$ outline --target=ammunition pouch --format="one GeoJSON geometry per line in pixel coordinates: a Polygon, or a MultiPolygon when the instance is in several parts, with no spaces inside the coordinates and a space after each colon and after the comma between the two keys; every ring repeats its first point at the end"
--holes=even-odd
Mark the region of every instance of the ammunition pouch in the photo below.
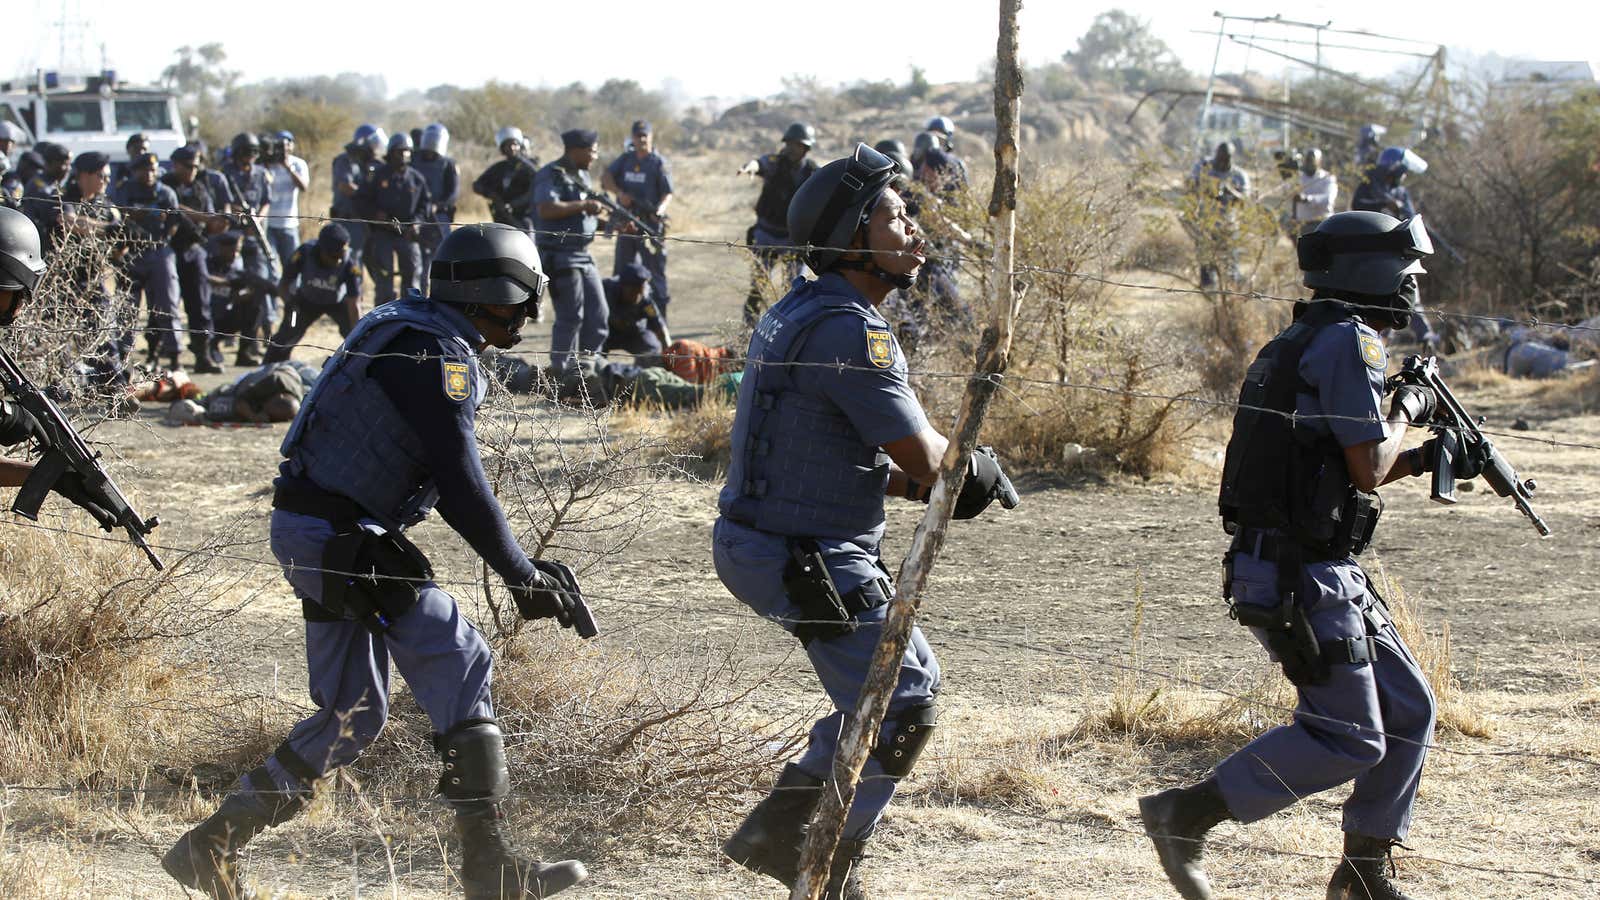
{"type": "Polygon", "coordinates": [[[1359,636],[1318,641],[1300,597],[1304,564],[1323,560],[1307,557],[1300,546],[1273,535],[1261,535],[1260,557],[1277,563],[1276,605],[1235,602],[1232,595],[1232,549],[1224,558],[1224,596],[1230,603],[1230,616],[1244,626],[1259,630],[1267,647],[1289,681],[1296,686],[1319,685],[1327,682],[1334,664],[1355,665],[1373,662],[1378,657],[1374,636],[1378,629],[1373,620],[1374,610],[1383,603],[1380,599],[1363,609],[1366,634],[1359,636]]]}
{"type": "Polygon", "coordinates": [[[799,610],[800,616],[792,631],[805,647],[815,639],[829,640],[853,633],[857,626],[856,616],[889,602],[891,594],[890,582],[886,573],[880,578],[874,579],[847,593],[841,593],[832,580],[816,542],[808,539],[791,539],[788,543],[790,560],[785,569],[783,582],[786,595],[799,610]]]}
{"type": "Polygon", "coordinates": [[[286,489],[280,486],[274,497],[274,507],[289,512],[317,517],[333,523],[337,533],[324,544],[322,594],[320,604],[302,600],[302,613],[308,621],[358,620],[380,636],[401,616],[410,611],[418,601],[420,586],[434,576],[427,556],[399,531],[386,530],[377,524],[361,525],[359,520],[368,516],[358,504],[344,497],[328,493],[286,489]]]}

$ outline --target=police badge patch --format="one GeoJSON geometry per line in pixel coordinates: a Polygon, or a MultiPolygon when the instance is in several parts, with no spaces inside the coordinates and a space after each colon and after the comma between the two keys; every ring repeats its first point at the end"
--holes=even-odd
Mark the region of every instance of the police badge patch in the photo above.
{"type": "Polygon", "coordinates": [[[889,369],[895,363],[895,344],[892,335],[889,331],[873,329],[869,327],[865,331],[867,354],[869,360],[876,368],[889,369]]]}
{"type": "Polygon", "coordinates": [[[1382,371],[1386,369],[1387,359],[1385,350],[1377,338],[1369,335],[1359,335],[1358,340],[1359,352],[1364,363],[1369,367],[1375,370],[1382,371]]]}
{"type": "Polygon", "coordinates": [[[445,395],[453,401],[461,401],[466,399],[471,395],[470,378],[470,367],[466,363],[443,361],[443,373],[444,377],[443,388],[445,395]]]}

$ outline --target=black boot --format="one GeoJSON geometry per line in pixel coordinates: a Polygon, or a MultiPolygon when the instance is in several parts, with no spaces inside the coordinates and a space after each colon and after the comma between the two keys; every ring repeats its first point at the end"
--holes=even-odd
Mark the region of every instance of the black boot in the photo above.
{"type": "Polygon", "coordinates": [[[185,887],[197,889],[218,900],[253,900],[258,895],[245,884],[237,857],[238,850],[255,835],[269,825],[268,818],[253,804],[234,795],[228,798],[210,818],[184,834],[162,859],[162,868],[185,887]]]}
{"type": "Polygon", "coordinates": [[[507,839],[503,815],[497,803],[468,804],[458,809],[456,822],[461,848],[461,879],[466,900],[529,900],[548,897],[588,879],[588,872],[580,861],[568,860],[546,865],[523,857],[512,850],[507,839]]]}
{"type": "Polygon", "coordinates": [[[830,878],[823,895],[823,900],[867,900],[867,896],[859,881],[859,865],[864,853],[866,841],[862,839],[841,839],[835,853],[830,871],[830,878]]]}
{"type": "Polygon", "coordinates": [[[1193,787],[1172,789],[1139,799],[1140,814],[1146,832],[1154,844],[1162,866],[1172,884],[1186,900],[1210,900],[1212,894],[1208,879],[1200,866],[1204,836],[1216,824],[1232,818],[1214,778],[1209,778],[1193,787]]]}
{"type": "Polygon", "coordinates": [[[1326,900],[1410,900],[1389,880],[1389,873],[1393,873],[1392,847],[1400,842],[1390,839],[1368,837],[1346,832],[1344,840],[1343,860],[1334,872],[1327,889],[1326,900]]]}
{"type": "Polygon", "coordinates": [[[735,862],[754,872],[772,877],[791,887],[798,875],[799,860],[809,822],[822,796],[823,781],[806,773],[794,764],[787,764],[770,794],[753,809],[733,835],[723,845],[722,852],[735,862]]]}

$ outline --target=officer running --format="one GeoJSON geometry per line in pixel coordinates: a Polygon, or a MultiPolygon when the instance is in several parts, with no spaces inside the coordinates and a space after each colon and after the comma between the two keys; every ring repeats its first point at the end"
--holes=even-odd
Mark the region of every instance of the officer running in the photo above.
{"type": "MultiPolygon", "coordinates": [[[[806,827],[832,768],[836,744],[865,680],[894,587],[880,556],[886,494],[926,500],[948,441],[930,426],[908,381],[905,359],[876,307],[894,288],[910,286],[923,262],[924,242],[891,185],[896,163],[861,143],[853,155],[825,165],[798,190],[787,212],[786,231],[799,243],[823,248],[806,257],[817,280],[796,279],[790,292],[763,315],[752,334],[732,432],[732,460],[713,535],[713,558],[719,578],[734,596],[799,639],[835,709],[811,729],[808,747],[798,760],[785,766],[771,794],[757,805],[722,849],[734,861],[793,886],[806,827]]],[[[909,773],[934,724],[934,699],[940,684],[939,666],[922,632],[913,629],[883,728],[850,810],[825,897],[863,898],[855,867],[900,779],[909,773]]],[[[993,499],[1002,473],[993,456],[978,452],[957,504],[956,518],[976,516],[993,499]]]]}
{"type": "Polygon", "coordinates": [[[475,415],[487,389],[477,353],[487,345],[507,349],[518,343],[529,305],[546,284],[528,236],[503,225],[458,228],[442,243],[433,265],[429,298],[416,291],[365,316],[326,366],[284,440],[271,524],[271,546],[305,613],[311,695],[319,710],[297,726],[265,763],[246,774],[214,815],[182,837],[162,860],[165,870],[183,884],[219,898],[249,896],[235,854],[260,830],[286,822],[309,802],[314,781],[355,759],[379,733],[387,717],[391,658],[432,723],[444,770],[438,789],[456,813],[461,879],[468,899],[548,897],[588,877],[579,861],[541,865],[513,852],[499,803],[510,793],[509,776],[490,692],[492,656],[480,633],[464,618],[454,598],[435,583],[427,559],[402,533],[434,507],[505,582],[524,618],[554,617],[571,626],[572,595],[551,580],[552,563],[531,561],[517,544],[486,478],[475,439],[475,415]],[[375,578],[344,578],[339,572],[376,572],[375,578]]]}
{"type": "MultiPolygon", "coordinates": [[[[618,156],[602,174],[602,187],[616,195],[618,203],[658,233],[663,233],[668,209],[674,197],[670,163],[654,149],[652,124],[645,120],[636,120],[631,127],[631,148],[618,156]]],[[[613,275],[620,275],[627,266],[637,260],[651,273],[650,286],[655,308],[663,318],[670,302],[670,290],[666,273],[667,253],[665,244],[656,252],[641,235],[619,234],[617,238],[613,275]]]]}
{"type": "Polygon", "coordinates": [[[273,337],[264,361],[269,364],[289,360],[293,350],[312,324],[325,314],[334,320],[343,339],[348,337],[358,319],[361,282],[360,268],[349,254],[349,234],[340,223],[330,222],[321,229],[317,238],[300,246],[286,259],[279,292],[286,302],[282,325],[273,337]]]}
{"type": "Polygon", "coordinates": [[[374,283],[374,305],[382,305],[408,292],[421,290],[420,228],[432,218],[432,197],[425,177],[410,166],[414,145],[409,134],[398,133],[389,139],[384,165],[374,171],[356,195],[356,208],[361,218],[367,219],[367,244],[361,258],[374,283]],[[396,291],[395,274],[400,276],[401,288],[396,291]]]}
{"type": "Polygon", "coordinates": [[[818,164],[807,156],[815,142],[815,131],[810,124],[795,121],[783,133],[781,150],[750,160],[739,170],[738,175],[761,178],[763,186],[755,205],[756,223],[747,231],[746,242],[751,249],[754,268],[751,286],[745,305],[744,322],[753,326],[761,314],[764,303],[762,286],[770,283],[773,266],[788,258],[787,277],[791,279],[799,274],[799,258],[782,247],[792,246],[787,220],[790,203],[798,190],[818,169],[818,164]]]}
{"type": "Polygon", "coordinates": [[[533,198],[538,232],[535,242],[550,280],[551,303],[554,314],[550,363],[553,373],[563,373],[574,358],[574,351],[583,356],[600,351],[607,337],[608,313],[604,289],[594,261],[588,249],[594,238],[604,206],[586,193],[591,189],[588,171],[597,154],[598,133],[585,129],[572,129],[562,133],[563,156],[538,170],[533,183],[533,198]]]}
{"type": "Polygon", "coordinates": [[[472,189],[489,201],[491,216],[494,222],[515,227],[531,234],[534,226],[533,195],[533,182],[539,167],[537,158],[530,158],[524,155],[527,144],[523,133],[518,127],[506,126],[497,131],[495,139],[503,158],[490,166],[473,182],[472,189]]]}
{"type": "MultiPolygon", "coordinates": [[[[1344,855],[1327,888],[1329,900],[1404,900],[1385,870],[1392,848],[1406,837],[1435,718],[1434,695],[1357,556],[1368,545],[1382,507],[1376,487],[1434,468],[1428,446],[1401,453],[1407,430],[1429,421],[1438,399],[1426,385],[1401,384],[1384,411],[1387,356],[1380,330],[1404,328],[1417,305],[1417,277],[1432,246],[1420,217],[1402,221],[1372,211],[1336,214],[1298,240],[1299,262],[1314,298],[1296,308],[1296,321],[1263,348],[1246,376],[1226,456],[1219,503],[1225,530],[1234,536],[1225,558],[1224,592],[1238,621],[1248,626],[1298,690],[1294,723],[1270,730],[1220,763],[1210,777],[1195,785],[1140,798],[1140,814],[1170,880],[1187,899],[1213,896],[1200,864],[1204,834],[1225,819],[1254,822],[1316,793],[1354,781],[1344,807],[1344,855]]],[[[1456,463],[1457,478],[1475,478],[1482,461],[1470,459],[1456,463]]]]}
{"type": "Polygon", "coordinates": [[[460,176],[456,161],[447,155],[450,137],[447,127],[437,121],[423,129],[411,167],[425,178],[433,203],[433,209],[428,223],[420,228],[421,272],[428,272],[434,254],[445,236],[450,232],[460,195],[460,176]]]}

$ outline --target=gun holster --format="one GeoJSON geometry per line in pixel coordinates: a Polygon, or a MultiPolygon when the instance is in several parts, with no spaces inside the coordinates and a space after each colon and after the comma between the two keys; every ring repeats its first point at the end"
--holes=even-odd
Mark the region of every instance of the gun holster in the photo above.
{"type": "Polygon", "coordinates": [[[434,577],[430,563],[419,548],[397,531],[377,530],[377,526],[362,527],[353,523],[340,523],[339,530],[325,545],[322,565],[324,569],[321,607],[329,616],[359,620],[376,634],[382,635],[398,619],[418,603],[420,584],[434,577]]]}
{"type": "Polygon", "coordinates": [[[817,639],[829,640],[853,633],[859,625],[855,616],[888,602],[887,577],[871,580],[847,594],[841,594],[828,571],[817,542],[807,539],[791,539],[788,543],[789,561],[785,569],[783,582],[786,595],[799,611],[799,620],[793,632],[804,646],[817,639]]]}
{"type": "Polygon", "coordinates": [[[1285,553],[1277,562],[1276,606],[1236,602],[1232,595],[1232,558],[1235,551],[1230,550],[1224,558],[1224,596],[1230,603],[1230,616],[1244,626],[1260,630],[1265,644],[1289,681],[1294,685],[1322,684],[1331,672],[1310,623],[1308,614],[1299,600],[1302,565],[1297,553],[1285,553]]]}

